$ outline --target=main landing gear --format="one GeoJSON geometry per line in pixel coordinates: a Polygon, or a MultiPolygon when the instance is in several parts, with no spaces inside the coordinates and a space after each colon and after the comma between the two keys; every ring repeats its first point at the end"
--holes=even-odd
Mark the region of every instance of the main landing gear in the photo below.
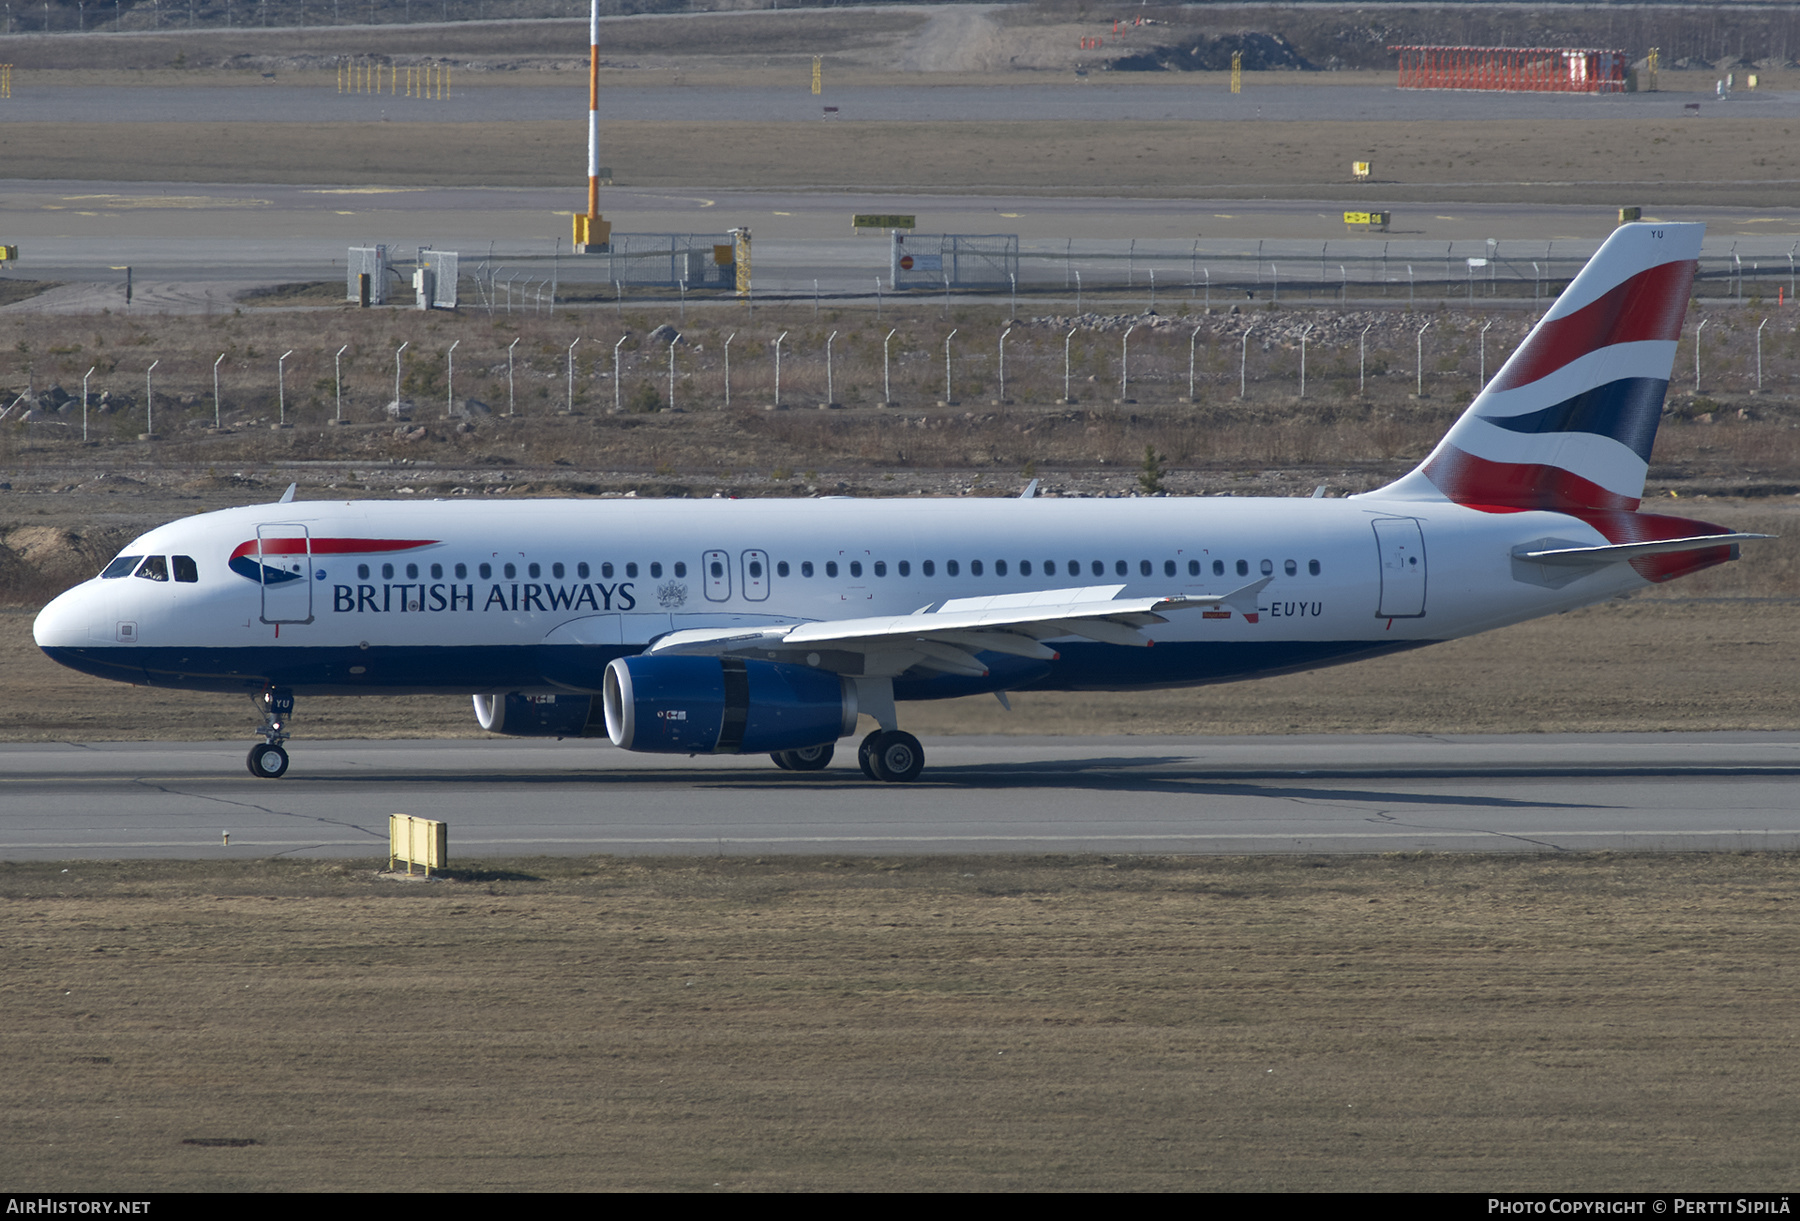
{"type": "MultiPolygon", "coordinates": [[[[856,753],[859,768],[868,779],[888,783],[910,783],[920,775],[924,764],[924,752],[917,738],[897,729],[891,679],[885,677],[855,679],[855,701],[845,706],[874,718],[881,727],[863,738],[856,753]]],[[[825,768],[833,758],[834,746],[828,743],[819,746],[772,753],[771,758],[780,769],[795,771],[813,771],[825,768]]]]}
{"type": "Polygon", "coordinates": [[[891,783],[907,783],[916,779],[922,771],[924,760],[923,750],[918,740],[912,734],[896,730],[878,730],[868,735],[859,746],[858,763],[865,776],[871,779],[891,783]]]}
{"type": "Polygon", "coordinates": [[[285,775],[289,765],[289,756],[281,744],[289,735],[287,727],[292,715],[295,699],[291,690],[271,687],[265,689],[254,698],[264,718],[257,731],[265,740],[250,749],[247,758],[248,771],[259,778],[272,779],[285,775]]]}
{"type": "Polygon", "coordinates": [[[770,756],[777,766],[783,770],[800,771],[814,771],[823,769],[828,765],[833,757],[835,749],[834,744],[828,743],[822,745],[795,750],[775,752],[770,756]]]}
{"type": "MultiPolygon", "coordinates": [[[[869,734],[859,745],[857,756],[860,769],[868,779],[894,783],[906,783],[918,778],[923,766],[923,750],[917,739],[906,732],[878,730],[869,734]]],[[[814,771],[826,768],[834,755],[834,745],[826,745],[771,753],[771,759],[780,769],[794,771],[814,771]]]]}

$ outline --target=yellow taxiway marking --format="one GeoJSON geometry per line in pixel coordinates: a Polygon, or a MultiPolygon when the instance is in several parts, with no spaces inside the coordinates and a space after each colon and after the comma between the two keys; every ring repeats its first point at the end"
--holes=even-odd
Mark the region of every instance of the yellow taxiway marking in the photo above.
{"type": "Polygon", "coordinates": [[[305,189],[302,193],[333,195],[361,195],[413,193],[427,188],[398,188],[369,186],[371,187],[305,189]]]}
{"type": "Polygon", "coordinates": [[[792,212],[776,211],[771,214],[777,216],[792,216],[792,212]]]}

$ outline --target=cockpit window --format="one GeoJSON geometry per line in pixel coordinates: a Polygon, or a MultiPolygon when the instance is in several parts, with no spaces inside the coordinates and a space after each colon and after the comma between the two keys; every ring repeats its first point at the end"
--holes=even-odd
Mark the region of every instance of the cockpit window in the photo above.
{"type": "Polygon", "coordinates": [[[198,583],[197,566],[195,560],[188,556],[177,555],[172,558],[174,579],[178,582],[185,583],[198,583]]]}
{"type": "Polygon", "coordinates": [[[121,555],[108,564],[100,575],[101,579],[116,579],[130,575],[136,568],[142,557],[137,555],[121,555]]]}
{"type": "Polygon", "coordinates": [[[148,556],[134,575],[140,578],[156,581],[165,581],[169,579],[166,559],[162,556],[148,556]]]}

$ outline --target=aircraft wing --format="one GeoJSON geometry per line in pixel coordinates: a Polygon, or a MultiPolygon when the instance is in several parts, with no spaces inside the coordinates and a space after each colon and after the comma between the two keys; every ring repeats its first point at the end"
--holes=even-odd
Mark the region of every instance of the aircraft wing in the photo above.
{"type": "Polygon", "coordinates": [[[1264,578],[1224,594],[1119,599],[1123,585],[1096,586],[951,600],[906,615],[806,622],[749,629],[702,629],[675,631],[656,640],[647,651],[652,654],[742,655],[795,662],[864,675],[897,675],[913,667],[978,677],[988,673],[977,654],[992,652],[1048,661],[1059,655],[1042,641],[1071,636],[1118,645],[1149,647],[1155,642],[1140,629],[1167,621],[1166,612],[1226,606],[1254,613],[1257,597],[1273,578],[1264,578]]]}

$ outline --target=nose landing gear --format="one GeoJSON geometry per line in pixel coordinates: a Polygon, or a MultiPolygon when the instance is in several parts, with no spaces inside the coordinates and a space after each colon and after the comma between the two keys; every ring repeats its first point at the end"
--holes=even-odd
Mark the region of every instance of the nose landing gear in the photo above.
{"type": "Polygon", "coordinates": [[[254,698],[264,718],[257,731],[265,740],[253,746],[247,755],[247,766],[251,774],[259,778],[274,779],[284,775],[289,765],[289,756],[281,743],[289,737],[288,726],[293,711],[295,699],[292,690],[272,687],[265,689],[254,698]]]}

